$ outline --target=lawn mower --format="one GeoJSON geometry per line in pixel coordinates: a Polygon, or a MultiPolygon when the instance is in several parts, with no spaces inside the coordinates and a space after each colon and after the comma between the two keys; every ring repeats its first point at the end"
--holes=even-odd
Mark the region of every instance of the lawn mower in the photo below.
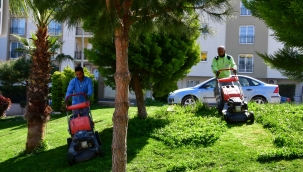
{"type": "Polygon", "coordinates": [[[79,93],[77,94],[72,94],[66,97],[65,103],[66,103],[67,116],[68,126],[68,131],[71,137],[67,138],[68,152],[67,156],[69,165],[73,165],[75,163],[89,160],[97,156],[102,156],[103,154],[101,147],[101,140],[97,131],[94,131],[94,123],[92,119],[92,115],[90,109],[90,103],[85,93],[79,93]],[[85,96],[85,102],[80,103],[72,105],[68,105],[70,104],[69,98],[73,97],[78,98],[74,96],[85,96]],[[72,111],[72,115],[69,115],[69,111],[72,111]]]}
{"type": "MultiPolygon", "coordinates": [[[[220,114],[223,115],[223,119],[227,122],[246,122],[253,123],[254,121],[254,113],[252,112],[248,112],[248,106],[246,101],[244,101],[244,96],[242,88],[238,78],[235,71],[235,75],[230,77],[226,78],[219,79],[218,76],[219,73],[216,74],[217,84],[219,95],[220,96],[216,97],[217,103],[217,107],[219,111],[220,114]]],[[[229,70],[233,70],[233,68],[227,68],[225,69],[218,70],[220,71],[229,70]]]]}

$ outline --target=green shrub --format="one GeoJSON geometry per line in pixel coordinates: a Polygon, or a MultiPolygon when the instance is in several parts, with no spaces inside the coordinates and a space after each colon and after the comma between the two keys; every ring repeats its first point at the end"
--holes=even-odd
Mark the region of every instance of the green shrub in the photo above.
{"type": "Polygon", "coordinates": [[[256,120],[258,123],[262,124],[264,128],[266,128],[271,131],[274,136],[273,143],[276,147],[276,149],[266,150],[263,152],[258,154],[257,161],[269,161],[283,159],[303,158],[303,140],[301,137],[303,134],[302,125],[303,117],[301,105],[287,104],[273,105],[275,104],[267,104],[266,107],[263,105],[251,103],[249,105],[250,110],[254,111],[256,120]],[[300,139],[293,139],[298,138],[300,139]]]}
{"type": "Polygon", "coordinates": [[[220,136],[226,129],[226,123],[221,120],[221,117],[218,117],[216,112],[213,109],[215,108],[205,108],[205,105],[198,104],[195,106],[181,107],[175,106],[176,113],[171,114],[168,118],[170,120],[169,124],[162,128],[156,129],[152,136],[157,139],[162,140],[166,144],[171,147],[192,146],[208,146],[213,144],[220,136]],[[208,116],[207,118],[204,116],[208,116]]]}
{"type": "Polygon", "coordinates": [[[60,72],[56,71],[52,76],[52,93],[51,91],[52,98],[52,107],[53,111],[62,111],[64,110],[64,106],[63,101],[64,103],[64,98],[65,94],[63,94],[62,89],[62,75],[64,75],[60,72]]]}

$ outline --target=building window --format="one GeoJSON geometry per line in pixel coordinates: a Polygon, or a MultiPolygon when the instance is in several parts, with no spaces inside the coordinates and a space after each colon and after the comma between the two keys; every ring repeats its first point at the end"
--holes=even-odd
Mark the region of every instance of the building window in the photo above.
{"type": "Polygon", "coordinates": [[[246,8],[243,4],[244,3],[240,2],[240,16],[252,16],[251,11],[246,8]]]}
{"type": "Polygon", "coordinates": [[[238,63],[238,72],[247,73],[253,73],[253,55],[251,54],[239,54],[238,63]]]}
{"type": "Polygon", "coordinates": [[[17,58],[21,56],[22,56],[23,53],[22,52],[18,52],[17,49],[19,48],[23,48],[23,45],[19,42],[11,42],[10,45],[10,58],[17,58]]]}
{"type": "Polygon", "coordinates": [[[12,34],[25,35],[25,18],[11,18],[11,24],[10,33],[12,34]]]}
{"type": "Polygon", "coordinates": [[[206,62],[207,60],[207,52],[206,51],[202,51],[200,55],[200,58],[202,62],[206,62]]]}
{"type": "Polygon", "coordinates": [[[239,43],[242,44],[254,44],[254,38],[255,34],[254,33],[255,31],[254,26],[240,26],[239,31],[240,29],[239,34],[239,43]]]}
{"type": "Polygon", "coordinates": [[[60,35],[62,32],[62,27],[61,23],[55,22],[56,21],[51,21],[48,27],[48,31],[50,35],[60,35]]]}
{"type": "Polygon", "coordinates": [[[195,80],[197,81],[189,80],[187,82],[187,87],[192,87],[200,83],[200,81],[195,80]]]}

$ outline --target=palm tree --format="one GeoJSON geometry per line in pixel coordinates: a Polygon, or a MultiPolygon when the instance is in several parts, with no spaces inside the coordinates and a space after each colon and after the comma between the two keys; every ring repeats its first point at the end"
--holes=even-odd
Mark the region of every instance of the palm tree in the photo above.
{"type": "Polygon", "coordinates": [[[32,63],[30,68],[31,68],[29,76],[29,86],[27,91],[28,97],[28,103],[24,117],[27,121],[28,126],[28,130],[26,146],[26,152],[31,153],[42,144],[44,139],[45,129],[46,124],[50,117],[51,108],[48,104],[48,92],[49,94],[48,84],[50,79],[51,65],[50,57],[52,53],[49,51],[51,47],[51,43],[48,38],[48,26],[52,19],[53,12],[55,11],[44,8],[39,0],[10,0],[9,3],[10,10],[12,15],[19,16],[24,16],[30,18],[36,24],[37,28],[32,40],[35,48],[31,54],[32,63]]]}

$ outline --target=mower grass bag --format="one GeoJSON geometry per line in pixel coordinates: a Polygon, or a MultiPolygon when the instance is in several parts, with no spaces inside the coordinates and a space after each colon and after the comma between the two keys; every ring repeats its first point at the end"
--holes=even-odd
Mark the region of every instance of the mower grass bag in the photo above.
{"type": "Polygon", "coordinates": [[[88,116],[79,116],[79,114],[77,118],[75,118],[71,119],[70,122],[70,131],[73,136],[76,132],[84,130],[88,130],[86,131],[92,130],[91,128],[90,121],[88,116]]]}

